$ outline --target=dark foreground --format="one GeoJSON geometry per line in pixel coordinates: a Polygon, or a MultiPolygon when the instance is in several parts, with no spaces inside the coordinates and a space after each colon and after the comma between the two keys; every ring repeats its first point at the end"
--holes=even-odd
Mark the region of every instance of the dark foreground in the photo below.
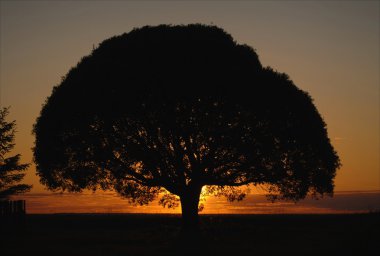
{"type": "Polygon", "coordinates": [[[207,215],[201,217],[202,233],[193,238],[180,235],[180,217],[175,215],[109,215],[105,214],[29,215],[15,223],[10,223],[15,220],[1,219],[0,238],[0,255],[79,255],[83,256],[112,255],[249,255],[380,255],[380,213],[371,214],[339,215],[207,215]]]}

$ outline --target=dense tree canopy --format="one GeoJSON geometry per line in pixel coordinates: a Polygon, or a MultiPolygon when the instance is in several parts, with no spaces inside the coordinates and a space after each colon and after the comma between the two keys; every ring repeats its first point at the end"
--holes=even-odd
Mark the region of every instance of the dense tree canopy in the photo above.
{"type": "Polygon", "coordinates": [[[211,192],[224,195],[231,200],[242,199],[244,195],[237,187],[248,184],[265,185],[274,197],[297,200],[304,198],[309,192],[315,196],[333,193],[333,179],[339,165],[339,159],[328,138],[325,124],[308,94],[296,87],[287,75],[262,66],[255,51],[250,46],[237,44],[229,34],[217,27],[194,24],[186,26],[148,26],[105,40],[89,55],[85,57],[66,75],[48,98],[34,127],[36,137],[34,156],[41,182],[51,189],[78,191],[85,189],[114,189],[121,195],[141,204],[151,202],[164,187],[170,194],[165,194],[162,203],[176,195],[181,199],[182,211],[185,217],[186,212],[196,212],[202,187],[207,185],[211,192]]]}
{"type": "Polygon", "coordinates": [[[0,200],[8,199],[12,195],[23,193],[30,191],[31,185],[22,184],[18,183],[24,178],[25,174],[24,172],[28,168],[29,164],[20,164],[20,153],[12,156],[6,156],[11,152],[14,147],[15,132],[15,128],[16,124],[15,121],[10,122],[6,121],[6,118],[9,113],[9,108],[1,108],[0,111],[0,200]]]}

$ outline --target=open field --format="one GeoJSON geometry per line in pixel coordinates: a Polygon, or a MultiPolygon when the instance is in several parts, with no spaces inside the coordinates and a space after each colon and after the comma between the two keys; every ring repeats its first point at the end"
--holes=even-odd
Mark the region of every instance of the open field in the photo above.
{"type": "Polygon", "coordinates": [[[201,215],[202,232],[198,237],[191,239],[180,235],[180,216],[176,215],[111,214],[66,214],[44,215],[28,215],[17,224],[11,224],[12,220],[2,220],[0,240],[1,255],[94,255],[184,255],[252,255],[379,255],[380,249],[380,213],[370,214],[324,215],[201,215]]]}

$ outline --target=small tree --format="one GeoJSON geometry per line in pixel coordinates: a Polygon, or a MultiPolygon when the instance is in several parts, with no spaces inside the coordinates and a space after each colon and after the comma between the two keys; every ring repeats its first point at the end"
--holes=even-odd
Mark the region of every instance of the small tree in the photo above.
{"type": "Polygon", "coordinates": [[[5,121],[6,117],[9,113],[9,108],[2,108],[0,111],[0,201],[8,198],[12,195],[28,192],[32,186],[24,184],[16,184],[24,178],[25,174],[25,170],[28,168],[29,164],[20,164],[20,154],[8,157],[5,156],[14,148],[15,128],[16,124],[15,121],[9,122],[5,121]]]}
{"type": "Polygon", "coordinates": [[[196,228],[198,224],[198,210],[200,194],[204,185],[209,193],[226,196],[230,201],[243,199],[245,193],[237,187],[250,184],[267,186],[272,198],[300,200],[310,193],[315,196],[333,193],[333,179],[339,164],[339,159],[327,136],[326,126],[308,94],[297,88],[288,76],[262,66],[255,51],[248,46],[237,44],[231,36],[218,27],[201,25],[173,26],[162,25],[155,27],[145,27],[106,40],[88,56],[84,57],[54,89],[43,108],[34,128],[36,139],[34,155],[41,181],[50,189],[77,191],[84,189],[115,189],[119,194],[135,203],[147,204],[160,194],[162,205],[175,206],[176,195],[181,203],[184,229],[196,228]],[[163,187],[168,193],[161,194],[163,187]]]}

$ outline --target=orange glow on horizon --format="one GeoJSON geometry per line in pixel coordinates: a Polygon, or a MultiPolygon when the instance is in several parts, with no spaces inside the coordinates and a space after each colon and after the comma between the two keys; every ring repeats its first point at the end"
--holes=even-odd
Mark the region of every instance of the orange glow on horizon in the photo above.
{"type": "MultiPolygon", "coordinates": [[[[199,214],[306,214],[354,213],[360,213],[380,210],[380,191],[370,191],[366,192],[339,192],[332,198],[326,198],[323,200],[316,200],[308,198],[297,203],[282,201],[273,203],[267,200],[264,194],[250,194],[243,201],[230,203],[223,197],[218,197],[210,196],[205,200],[200,202],[204,204],[204,210],[199,214]]],[[[166,214],[181,214],[181,209],[180,205],[174,209],[164,208],[158,204],[158,198],[146,206],[135,206],[128,203],[128,200],[121,198],[112,192],[86,192],[81,194],[71,193],[29,193],[24,195],[14,196],[13,199],[21,199],[26,200],[27,208],[27,213],[36,214],[69,213],[133,213],[166,214]]]]}

